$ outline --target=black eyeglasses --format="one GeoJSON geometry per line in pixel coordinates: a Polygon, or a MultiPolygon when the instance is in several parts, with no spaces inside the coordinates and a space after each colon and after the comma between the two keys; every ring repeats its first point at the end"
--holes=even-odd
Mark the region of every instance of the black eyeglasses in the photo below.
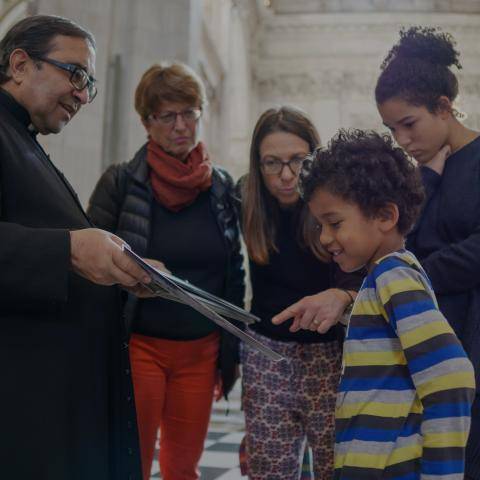
{"type": "Polygon", "coordinates": [[[56,60],[45,57],[32,57],[38,60],[45,62],[65,71],[70,72],[70,83],[77,91],[81,91],[87,88],[88,99],[88,103],[91,103],[97,95],[96,79],[88,75],[88,73],[82,68],[76,65],[68,63],[64,63],[56,60]]]}
{"type": "Polygon", "coordinates": [[[278,159],[266,159],[261,162],[261,167],[263,171],[266,175],[278,175],[282,173],[285,166],[288,166],[293,175],[298,175],[306,158],[307,157],[293,157],[288,162],[284,162],[278,159]]]}
{"type": "Polygon", "coordinates": [[[198,108],[192,108],[180,112],[176,112],[170,111],[162,113],[154,113],[150,114],[150,118],[155,121],[159,121],[165,125],[172,125],[176,123],[177,116],[181,116],[184,121],[188,123],[192,123],[198,120],[202,114],[202,110],[198,108]]]}

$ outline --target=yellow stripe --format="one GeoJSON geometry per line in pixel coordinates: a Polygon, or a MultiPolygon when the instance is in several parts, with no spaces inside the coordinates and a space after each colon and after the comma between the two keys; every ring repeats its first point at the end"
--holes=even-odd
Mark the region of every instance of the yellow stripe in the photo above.
{"type": "Polygon", "coordinates": [[[354,311],[355,315],[371,315],[375,316],[382,315],[382,310],[379,304],[376,303],[369,300],[361,300],[356,302],[354,311]]]}
{"type": "Polygon", "coordinates": [[[471,371],[467,372],[456,372],[436,377],[424,383],[417,386],[417,391],[420,397],[422,398],[428,395],[436,392],[459,388],[475,388],[475,382],[474,377],[471,371]]]}
{"type": "Polygon", "coordinates": [[[345,404],[336,410],[336,418],[351,418],[358,415],[368,415],[387,418],[392,418],[405,417],[412,413],[423,413],[423,408],[420,402],[416,402],[412,405],[404,403],[396,403],[390,404],[378,402],[367,402],[369,403],[359,402],[360,403],[345,404]]]}
{"type": "Polygon", "coordinates": [[[361,468],[366,468],[383,469],[388,466],[411,460],[422,456],[422,446],[417,444],[416,444],[398,448],[386,455],[380,455],[365,453],[350,452],[342,455],[335,455],[335,468],[341,468],[344,466],[349,466],[361,468]]]}
{"type": "Polygon", "coordinates": [[[444,433],[424,433],[423,437],[424,441],[424,448],[440,448],[461,447],[465,447],[467,442],[468,436],[468,432],[448,432],[444,433]]]}
{"type": "Polygon", "coordinates": [[[365,454],[352,452],[342,455],[335,455],[335,459],[334,464],[335,468],[341,468],[344,466],[351,466],[359,468],[370,468],[383,469],[385,465],[387,459],[387,455],[383,455],[365,454]]]}
{"type": "Polygon", "coordinates": [[[346,366],[354,366],[393,365],[406,365],[406,360],[403,351],[382,351],[378,352],[360,352],[344,353],[344,361],[346,366]]]}
{"type": "Polygon", "coordinates": [[[389,301],[392,296],[396,294],[401,293],[408,291],[425,291],[424,285],[420,282],[410,277],[391,281],[387,284],[377,290],[382,301],[385,305],[389,301]]]}
{"type": "Polygon", "coordinates": [[[408,332],[404,333],[400,335],[400,339],[403,347],[405,349],[418,344],[436,336],[447,333],[453,333],[453,331],[447,322],[443,318],[438,321],[431,322],[408,332]]]}

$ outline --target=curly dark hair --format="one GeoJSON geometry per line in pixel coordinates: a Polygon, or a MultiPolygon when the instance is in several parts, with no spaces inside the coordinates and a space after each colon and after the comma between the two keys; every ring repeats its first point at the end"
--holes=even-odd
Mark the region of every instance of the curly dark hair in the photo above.
{"type": "Polygon", "coordinates": [[[409,159],[402,149],[395,147],[390,135],[381,135],[373,131],[355,130],[340,130],[325,148],[318,148],[304,165],[300,178],[300,186],[304,200],[308,202],[318,188],[323,188],[349,202],[356,204],[365,215],[370,218],[376,216],[385,205],[390,202],[396,204],[399,210],[398,231],[403,235],[408,233],[419,215],[424,198],[424,191],[418,169],[409,159]]]}
{"type": "Polygon", "coordinates": [[[378,105],[392,98],[396,97],[418,106],[426,106],[433,114],[438,110],[440,96],[446,96],[452,103],[458,95],[458,80],[449,67],[453,65],[460,69],[459,53],[455,48],[456,43],[453,37],[448,33],[442,32],[437,28],[416,26],[408,29],[402,28],[400,32],[400,39],[388,53],[381,66],[382,71],[377,81],[375,92],[375,98],[378,105]]]}

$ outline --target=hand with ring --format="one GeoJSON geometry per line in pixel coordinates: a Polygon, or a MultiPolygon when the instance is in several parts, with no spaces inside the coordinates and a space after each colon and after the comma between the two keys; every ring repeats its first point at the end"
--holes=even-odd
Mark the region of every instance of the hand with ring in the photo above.
{"type": "Polygon", "coordinates": [[[290,328],[290,332],[295,332],[301,329],[315,331],[322,334],[325,333],[340,320],[346,308],[351,304],[356,292],[352,291],[347,291],[335,288],[331,288],[315,295],[305,297],[287,308],[272,318],[272,322],[277,325],[282,323],[293,317],[293,322],[290,328]]]}

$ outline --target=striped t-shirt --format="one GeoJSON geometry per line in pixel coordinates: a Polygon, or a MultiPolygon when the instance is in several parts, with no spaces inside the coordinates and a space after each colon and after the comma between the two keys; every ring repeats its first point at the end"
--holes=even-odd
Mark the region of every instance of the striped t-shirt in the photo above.
{"type": "Polygon", "coordinates": [[[428,278],[416,259],[409,251],[401,250],[380,259],[365,279],[353,308],[344,345],[343,368],[336,409],[335,479],[352,480],[396,479],[401,480],[429,479],[458,480],[463,479],[464,463],[464,451],[469,432],[471,403],[473,399],[475,383],[472,366],[455,334],[439,310],[428,278]]]}

